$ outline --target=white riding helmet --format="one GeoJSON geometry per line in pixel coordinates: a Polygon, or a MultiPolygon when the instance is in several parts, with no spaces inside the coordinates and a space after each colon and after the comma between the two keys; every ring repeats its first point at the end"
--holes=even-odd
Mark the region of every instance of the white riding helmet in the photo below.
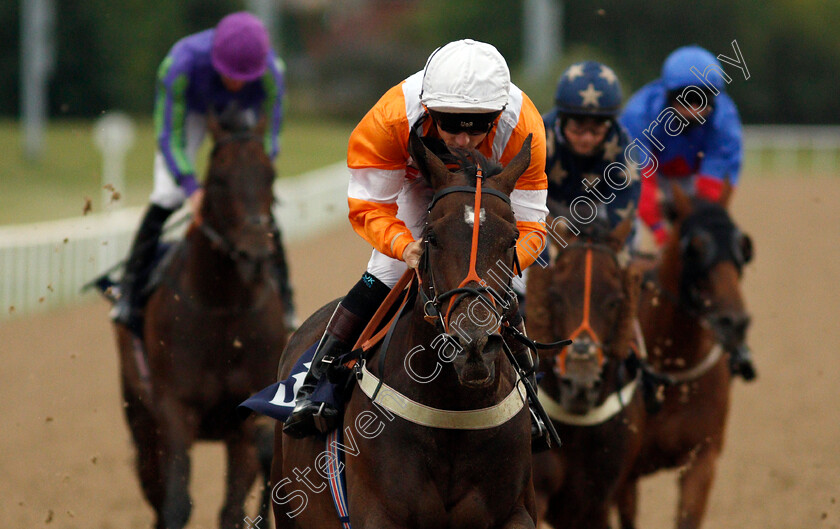
{"type": "Polygon", "coordinates": [[[507,103],[510,84],[510,72],[505,60],[495,47],[486,43],[467,39],[452,42],[434,51],[429,58],[424,69],[421,97],[421,101],[428,109],[448,113],[484,113],[501,111],[507,103]]]}

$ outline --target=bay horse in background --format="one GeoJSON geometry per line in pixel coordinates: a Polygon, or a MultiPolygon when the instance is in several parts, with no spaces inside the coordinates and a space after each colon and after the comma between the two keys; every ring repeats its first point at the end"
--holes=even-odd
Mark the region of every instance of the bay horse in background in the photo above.
{"type": "MultiPolygon", "coordinates": [[[[539,520],[550,524],[556,529],[606,529],[611,505],[619,484],[628,474],[640,446],[640,430],[645,419],[639,365],[631,355],[641,276],[635,268],[625,266],[619,255],[632,228],[633,218],[629,217],[605,236],[561,237],[563,247],[558,247],[556,260],[545,269],[537,265],[530,267],[527,285],[526,318],[530,337],[539,342],[551,342],[562,336],[571,338],[574,344],[558,350],[540,350],[541,379],[539,398],[563,441],[563,445],[534,456],[534,482],[539,520]]],[[[550,225],[558,224],[562,217],[557,217],[550,225]]]]}
{"type": "Polygon", "coordinates": [[[243,527],[245,497],[262,469],[266,486],[260,515],[265,519],[269,516],[269,477],[272,445],[270,424],[258,424],[253,417],[241,422],[235,412],[238,403],[272,382],[287,337],[283,306],[269,264],[275,249],[271,228],[274,170],[262,143],[264,120],[253,130],[227,130],[211,115],[207,124],[215,143],[212,151],[199,224],[193,224],[163,270],[161,282],[147,304],[142,343],[126,328],[116,324],[126,416],[137,450],[136,466],[144,495],[156,513],[156,528],[175,529],[185,526],[192,510],[188,487],[191,460],[188,451],[195,440],[222,440],[227,448],[227,488],[219,524],[223,528],[243,527]]]}
{"type": "MultiPolygon", "coordinates": [[[[359,383],[352,389],[344,412],[343,449],[347,455],[345,469],[350,522],[354,529],[424,528],[441,527],[512,529],[535,528],[534,498],[531,477],[531,442],[529,409],[516,372],[503,351],[505,344],[498,328],[507,329],[493,307],[505,314],[503,303],[513,294],[508,285],[501,285],[506,295],[487,286],[482,279],[499,261],[513,271],[518,234],[509,195],[530,161],[530,136],[514,159],[501,172],[474,150],[462,154],[460,170],[450,172],[413,131],[408,149],[434,192],[424,233],[425,249],[419,270],[410,270],[391,292],[407,291],[406,301],[393,319],[391,338],[371,347],[355,367],[359,383]],[[486,177],[477,177],[477,165],[486,177]]],[[[275,457],[272,475],[276,522],[280,529],[340,527],[337,514],[322,471],[325,442],[323,436],[297,439],[284,435],[280,423],[275,430],[275,457]]],[[[286,378],[298,357],[321,337],[336,301],[313,314],[292,337],[280,365],[280,379],[286,378]]],[[[516,304],[508,302],[511,313],[516,304]]]]}
{"type": "Polygon", "coordinates": [[[643,432],[643,443],[631,477],[617,499],[622,529],[634,529],[637,506],[637,480],[642,476],[667,468],[679,468],[679,497],[676,525],[679,529],[695,529],[700,526],[705,512],[718,458],[722,451],[729,404],[731,377],[727,356],[746,346],[746,334],[750,319],[746,311],[740,283],[742,268],[752,259],[753,249],[749,236],[740,231],[722,204],[689,199],[678,186],[674,186],[674,212],[676,217],[670,239],[665,245],[660,262],[643,286],[640,307],[640,318],[650,363],[655,370],[670,376],[677,383],[665,389],[661,411],[648,416],[643,432]]]}

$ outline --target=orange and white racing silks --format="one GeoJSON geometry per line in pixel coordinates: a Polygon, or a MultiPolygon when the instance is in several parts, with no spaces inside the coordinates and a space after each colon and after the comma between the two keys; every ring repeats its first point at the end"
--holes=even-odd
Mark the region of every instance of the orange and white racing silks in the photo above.
{"type": "MultiPolygon", "coordinates": [[[[350,136],[347,161],[351,176],[348,191],[349,219],[355,231],[372,245],[374,249],[367,271],[389,286],[393,286],[407,267],[401,259],[406,246],[421,235],[433,193],[417,170],[409,165],[408,141],[410,130],[425,114],[420,99],[422,70],[389,90],[362,119],[350,136]]],[[[532,264],[545,244],[545,227],[547,184],[545,170],[546,150],[544,126],[541,116],[532,102],[521,90],[511,83],[508,103],[491,131],[478,147],[479,151],[491,160],[506,166],[519,151],[528,134],[533,134],[530,165],[519,179],[510,197],[520,236],[517,245],[517,255],[522,269],[532,264]]],[[[427,119],[423,126],[423,134],[427,133],[433,123],[427,119]]]]}

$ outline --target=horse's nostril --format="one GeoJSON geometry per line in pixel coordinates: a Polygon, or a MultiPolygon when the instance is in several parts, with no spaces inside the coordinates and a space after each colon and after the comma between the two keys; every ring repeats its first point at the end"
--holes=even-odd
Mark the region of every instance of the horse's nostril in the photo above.
{"type": "Polygon", "coordinates": [[[595,392],[600,392],[600,391],[602,387],[602,383],[601,379],[595,379],[592,383],[592,390],[595,392]]]}

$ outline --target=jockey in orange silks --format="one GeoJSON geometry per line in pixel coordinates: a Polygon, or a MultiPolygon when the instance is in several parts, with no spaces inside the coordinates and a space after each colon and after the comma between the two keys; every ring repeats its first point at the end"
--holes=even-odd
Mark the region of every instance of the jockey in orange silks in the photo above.
{"type": "MultiPolygon", "coordinates": [[[[366,272],[338,306],[317,349],[305,380],[297,395],[295,408],[283,429],[297,438],[317,432],[313,417],[317,412],[320,424],[334,423],[340,412],[310,398],[330,362],[346,353],[390,290],[407,268],[417,268],[422,252],[420,238],[433,192],[410,159],[408,151],[409,135],[414,128],[425,139],[433,138],[451,147],[476,149],[490,160],[506,165],[519,151],[528,135],[533,134],[530,165],[519,179],[510,197],[519,232],[517,256],[522,269],[531,264],[544,246],[547,184],[545,172],[545,133],[541,116],[527,95],[512,83],[505,59],[492,45],[471,40],[462,40],[449,43],[433,52],[424,68],[387,91],[355,128],[350,137],[347,157],[350,179],[348,191],[349,217],[354,230],[374,247],[366,272]]],[[[532,366],[531,352],[518,350],[520,364],[532,366]]]]}

